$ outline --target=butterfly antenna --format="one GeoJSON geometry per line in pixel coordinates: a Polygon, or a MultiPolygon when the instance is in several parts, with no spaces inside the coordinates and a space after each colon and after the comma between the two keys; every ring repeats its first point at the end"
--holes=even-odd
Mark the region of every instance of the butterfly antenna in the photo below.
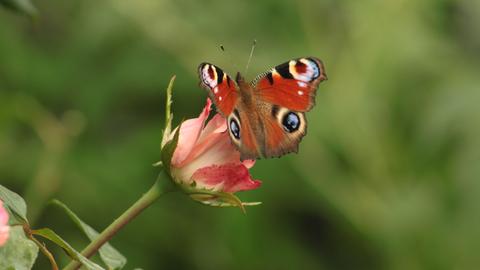
{"type": "Polygon", "coordinates": [[[255,38],[253,41],[253,42],[249,57],[247,63],[245,72],[245,76],[247,75],[248,71],[249,65],[253,56],[254,48],[255,50],[256,42],[257,42],[255,38]]]}

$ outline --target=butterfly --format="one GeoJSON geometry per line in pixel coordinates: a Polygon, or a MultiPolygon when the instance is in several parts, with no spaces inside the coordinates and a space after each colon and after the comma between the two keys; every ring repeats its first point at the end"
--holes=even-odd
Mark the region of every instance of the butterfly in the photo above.
{"type": "Polygon", "coordinates": [[[320,82],[327,79],[324,66],[321,60],[313,57],[305,57],[291,60],[279,65],[260,75],[253,82],[247,83],[242,75],[238,72],[234,81],[220,68],[209,63],[201,63],[198,69],[201,86],[206,89],[217,110],[227,121],[228,130],[231,140],[241,154],[241,160],[277,157],[293,152],[298,152],[298,145],[306,133],[307,124],[305,113],[314,108],[316,91],[320,82]]]}

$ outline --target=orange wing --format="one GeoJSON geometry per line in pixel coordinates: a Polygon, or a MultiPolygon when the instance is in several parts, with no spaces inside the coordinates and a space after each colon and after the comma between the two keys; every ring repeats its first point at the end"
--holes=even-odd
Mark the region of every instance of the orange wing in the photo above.
{"type": "Polygon", "coordinates": [[[200,82],[201,86],[205,88],[208,92],[211,99],[216,106],[220,113],[225,117],[232,113],[233,109],[237,102],[238,98],[238,87],[236,83],[221,69],[211,64],[206,63],[202,63],[199,67],[199,72],[200,82]]]}
{"type": "Polygon", "coordinates": [[[268,103],[278,105],[295,111],[302,112],[308,111],[314,106],[316,90],[320,82],[327,79],[323,63],[319,59],[310,57],[308,58],[300,58],[289,61],[277,66],[270,71],[263,74],[252,82],[257,97],[268,103]]]}

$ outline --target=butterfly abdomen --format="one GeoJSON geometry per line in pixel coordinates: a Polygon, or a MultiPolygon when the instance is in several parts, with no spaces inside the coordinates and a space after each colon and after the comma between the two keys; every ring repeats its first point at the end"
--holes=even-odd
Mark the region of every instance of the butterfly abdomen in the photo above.
{"type": "Polygon", "coordinates": [[[252,86],[246,82],[243,76],[238,72],[236,76],[236,81],[239,88],[240,96],[241,96],[240,100],[246,108],[248,111],[255,110],[253,96],[254,94],[252,86]]]}

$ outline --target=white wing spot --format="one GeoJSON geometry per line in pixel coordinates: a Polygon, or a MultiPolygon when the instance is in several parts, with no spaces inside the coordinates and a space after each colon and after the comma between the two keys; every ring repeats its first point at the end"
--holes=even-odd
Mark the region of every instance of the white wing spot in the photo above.
{"type": "Polygon", "coordinates": [[[214,89],[214,93],[217,94],[219,91],[218,87],[215,87],[214,89]]]}
{"type": "Polygon", "coordinates": [[[222,101],[222,97],[220,95],[219,100],[220,101],[222,101]]]}
{"type": "Polygon", "coordinates": [[[299,93],[297,94],[301,96],[305,93],[304,92],[300,90],[296,93],[299,93]]]}
{"type": "Polygon", "coordinates": [[[302,87],[306,87],[307,85],[305,82],[301,81],[297,81],[298,86],[302,87]]]}

